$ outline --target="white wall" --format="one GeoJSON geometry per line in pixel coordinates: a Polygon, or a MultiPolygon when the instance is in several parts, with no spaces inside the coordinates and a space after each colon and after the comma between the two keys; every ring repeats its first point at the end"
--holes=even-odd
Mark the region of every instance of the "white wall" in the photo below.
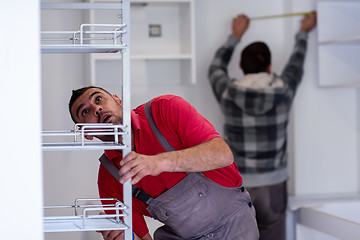
{"type": "Polygon", "coordinates": [[[39,3],[35,0],[14,0],[10,1],[2,1],[0,9],[0,20],[2,24],[2,36],[0,40],[0,66],[2,101],[0,124],[2,130],[0,168],[0,182],[1,196],[0,200],[1,212],[1,239],[43,239],[42,226],[42,175],[41,140],[40,132],[41,128],[40,87],[40,66],[39,29],[40,24],[39,13],[39,3]]]}

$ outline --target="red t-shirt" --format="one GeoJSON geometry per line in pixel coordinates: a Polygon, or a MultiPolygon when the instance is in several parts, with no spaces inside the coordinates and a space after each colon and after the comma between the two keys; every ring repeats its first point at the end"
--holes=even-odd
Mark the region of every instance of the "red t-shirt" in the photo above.
{"type": "MultiPolygon", "coordinates": [[[[165,95],[152,99],[151,104],[152,112],[155,123],[161,132],[167,140],[175,149],[179,150],[191,147],[210,140],[214,138],[220,137],[211,123],[199,114],[190,104],[180,97],[169,95],[165,95]]],[[[149,155],[156,155],[165,151],[155,136],[147,120],[143,104],[131,111],[132,130],[134,131],[134,141],[136,152],[140,154],[149,155]]],[[[164,172],[156,176],[147,176],[137,183],[136,186],[155,198],[172,187],[186,176],[186,173],[178,172],[164,172]]],[[[101,165],[99,169],[98,182],[99,194],[101,198],[116,198],[123,201],[122,193],[123,189],[122,185],[101,165]]],[[[242,180],[235,162],[229,166],[219,169],[203,172],[206,177],[219,184],[226,187],[236,187],[241,185],[242,180]]],[[[151,217],[150,213],[146,210],[147,206],[146,204],[137,199],[133,198],[133,228],[135,233],[141,237],[145,236],[149,232],[143,216],[147,216],[151,217]]],[[[120,151],[110,150],[106,150],[104,154],[120,169],[119,163],[122,157],[120,151]]]]}

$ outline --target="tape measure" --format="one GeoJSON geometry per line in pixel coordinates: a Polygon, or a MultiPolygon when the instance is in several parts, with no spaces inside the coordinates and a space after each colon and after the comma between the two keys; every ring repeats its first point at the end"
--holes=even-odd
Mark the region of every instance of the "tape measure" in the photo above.
{"type": "Polygon", "coordinates": [[[263,16],[255,17],[251,17],[250,20],[259,20],[266,19],[277,18],[288,17],[297,16],[310,15],[313,13],[311,12],[300,12],[296,13],[292,13],[284,14],[275,15],[263,16]]]}

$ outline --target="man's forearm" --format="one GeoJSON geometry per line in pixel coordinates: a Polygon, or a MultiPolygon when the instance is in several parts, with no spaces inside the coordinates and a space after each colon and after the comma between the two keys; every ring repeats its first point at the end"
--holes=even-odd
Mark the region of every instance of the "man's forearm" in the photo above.
{"type": "Polygon", "coordinates": [[[306,32],[301,31],[297,33],[295,45],[292,53],[287,64],[286,65],[281,76],[281,77],[285,83],[286,82],[291,88],[295,90],[299,84],[302,78],[303,72],[303,67],[306,54],[307,46],[307,36],[308,36],[306,32]]]}
{"type": "Polygon", "coordinates": [[[143,155],[132,151],[120,161],[121,167],[118,174],[122,175],[120,182],[122,184],[130,178],[132,178],[132,184],[136,184],[138,182],[144,177],[150,175],[155,176],[163,172],[196,172],[207,171],[220,168],[225,167],[233,163],[233,155],[229,147],[223,139],[219,138],[215,138],[199,145],[185,149],[171,152],[166,152],[156,155],[143,155]]]}
{"type": "Polygon", "coordinates": [[[215,138],[211,140],[193,147],[182,150],[170,152],[162,153],[156,156],[164,162],[165,166],[164,170],[170,172],[196,172],[207,171],[216,169],[228,166],[233,162],[233,155],[230,149],[224,140],[220,138],[215,138]]]}

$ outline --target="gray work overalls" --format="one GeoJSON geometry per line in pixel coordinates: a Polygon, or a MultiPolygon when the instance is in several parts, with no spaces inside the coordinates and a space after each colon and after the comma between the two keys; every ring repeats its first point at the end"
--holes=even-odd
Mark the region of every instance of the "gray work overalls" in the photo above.
{"type": "MultiPolygon", "coordinates": [[[[203,240],[207,239],[220,240],[252,240],[259,239],[259,235],[255,217],[255,210],[251,202],[250,196],[244,187],[230,188],[224,187],[208,179],[202,173],[197,172],[189,174],[182,180],[170,189],[153,199],[141,190],[137,189],[133,189],[133,195],[148,204],[148,210],[154,219],[156,219],[165,224],[154,232],[154,240],[165,240],[196,239],[203,240]]],[[[150,101],[145,106],[145,112],[151,127],[159,141],[163,146],[166,151],[176,150],[165,139],[157,128],[151,114],[150,101]]],[[[108,169],[109,165],[114,166],[107,159],[107,164],[103,154],[100,160],[106,169],[114,175],[111,170],[108,169]]],[[[118,179],[121,176],[113,176],[118,179]]]]}

